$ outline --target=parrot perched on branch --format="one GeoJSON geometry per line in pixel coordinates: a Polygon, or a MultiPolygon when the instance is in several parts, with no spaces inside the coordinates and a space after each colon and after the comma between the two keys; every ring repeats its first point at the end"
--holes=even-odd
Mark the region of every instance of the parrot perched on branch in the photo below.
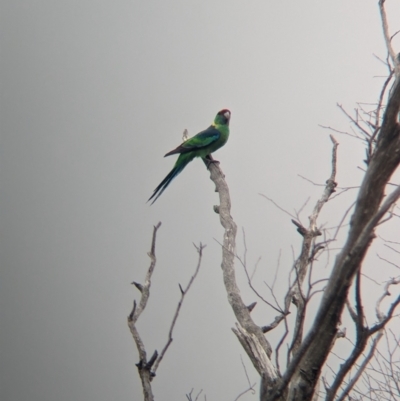
{"type": "Polygon", "coordinates": [[[164,157],[176,154],[180,154],[172,170],[157,187],[148,201],[154,199],[151,204],[153,204],[177,175],[182,172],[186,165],[196,157],[200,157],[204,159],[209,163],[218,162],[212,159],[211,154],[223,146],[227,142],[229,135],[229,124],[231,113],[228,109],[224,109],[219,111],[210,127],[203,131],[188,139],[175,149],[167,153],[164,157]]]}

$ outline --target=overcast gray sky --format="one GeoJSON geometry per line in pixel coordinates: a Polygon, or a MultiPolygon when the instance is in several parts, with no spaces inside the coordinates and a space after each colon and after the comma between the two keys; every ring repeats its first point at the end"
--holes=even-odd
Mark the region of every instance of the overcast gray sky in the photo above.
{"type": "MultiPolygon", "coordinates": [[[[179,296],[178,283],[186,284],[198,260],[192,243],[207,243],[201,272],[185,302],[175,332],[174,341],[154,380],[154,390],[157,400],[183,400],[190,389],[203,390],[209,400],[232,400],[248,386],[240,360],[242,354],[252,381],[259,380],[230,329],[235,321],[224,294],[220,264],[222,228],[211,207],[218,201],[208,174],[200,160],[193,161],[151,208],[145,201],[171,168],[176,157],[162,158],[165,153],[179,145],[185,127],[191,136],[208,126],[219,109],[228,108],[232,111],[230,140],[217,154],[231,190],[233,216],[239,227],[245,227],[251,266],[261,256],[259,281],[271,279],[281,249],[281,267],[287,273],[301,240],[287,217],[258,194],[267,194],[288,210],[299,209],[309,195],[314,203],[321,190],[296,176],[300,174],[322,184],[329,177],[331,144],[327,133],[318,124],[345,129],[349,126],[336,107],[336,101],[352,110],[356,101],[374,102],[386,71],[373,54],[386,57],[376,0],[296,1],[208,1],[106,1],[100,0],[2,1],[0,15],[1,43],[1,266],[0,291],[1,313],[1,399],[6,401],[141,400],[142,392],[135,365],[139,358],[125,320],[139,294],[130,281],[143,281],[147,266],[152,226],[162,220],[157,243],[157,263],[149,306],[138,325],[149,353],[164,346],[170,321],[179,296]]],[[[359,184],[364,153],[362,143],[340,136],[338,182],[342,186],[359,184]]],[[[390,0],[387,5],[393,31],[400,14],[399,2],[390,0]]],[[[256,315],[258,324],[268,324],[275,315],[270,309],[256,315]]],[[[256,300],[243,283],[243,295],[247,303],[256,300]]],[[[329,209],[321,221],[329,221],[334,209],[329,209]]],[[[350,205],[351,195],[337,205],[350,205]]],[[[247,395],[242,400],[254,400],[257,396],[247,395]]],[[[282,289],[288,282],[282,274],[282,289]]]]}

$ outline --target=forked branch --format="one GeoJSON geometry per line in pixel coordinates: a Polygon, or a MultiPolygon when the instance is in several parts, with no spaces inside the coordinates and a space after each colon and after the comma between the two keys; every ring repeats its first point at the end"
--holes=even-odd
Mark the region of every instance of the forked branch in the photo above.
{"type": "Polygon", "coordinates": [[[220,166],[215,163],[210,164],[205,161],[210,171],[210,178],[214,183],[219,196],[220,203],[219,206],[214,206],[214,211],[219,214],[221,224],[224,228],[224,232],[222,248],[222,262],[221,266],[223,274],[223,279],[229,302],[238,322],[237,327],[233,330],[242,345],[247,353],[255,368],[265,381],[272,385],[278,376],[276,369],[271,362],[270,357],[272,350],[261,329],[253,320],[247,307],[242,300],[239,289],[237,285],[234,267],[234,261],[236,253],[236,237],[237,227],[230,213],[231,203],[229,189],[220,166]]]}
{"type": "Polygon", "coordinates": [[[151,382],[155,376],[155,372],[160,364],[173,340],[173,331],[185,296],[191,287],[200,269],[202,257],[202,252],[205,246],[200,243],[199,247],[195,246],[199,256],[197,266],[193,275],[184,289],[179,285],[181,296],[180,300],[175,311],[169,331],[167,341],[160,354],[155,350],[148,361],[145,346],[136,327],[136,323],[142,313],[145,309],[150,295],[151,279],[156,263],[155,247],[156,243],[156,235],[161,223],[161,222],[154,226],[150,253],[149,251],[148,255],[151,261],[150,266],[146,274],[144,285],[136,282],[132,282],[141,294],[139,305],[134,301],[132,310],[128,317],[128,325],[139,353],[139,362],[136,364],[142,384],[144,396],[144,401],[154,401],[152,390],[151,382]]]}
{"type": "MultiPolygon", "coordinates": [[[[270,399],[277,399],[290,383],[291,389],[289,396],[291,400],[295,390],[298,398],[308,400],[312,397],[322,369],[336,336],[337,328],[347,297],[349,289],[358,270],[375,236],[375,228],[390,208],[400,196],[400,187],[396,188],[383,202],[386,186],[400,162],[400,129],[398,121],[398,116],[400,109],[400,84],[397,78],[391,91],[383,117],[382,125],[377,138],[376,148],[367,168],[359,193],[351,220],[350,228],[346,242],[336,259],[331,276],[315,319],[311,328],[301,345],[296,355],[292,360],[275,393],[270,399]]],[[[384,30],[387,24],[382,14],[384,30]]],[[[383,7],[385,1],[381,0],[379,4],[383,7]]]]}

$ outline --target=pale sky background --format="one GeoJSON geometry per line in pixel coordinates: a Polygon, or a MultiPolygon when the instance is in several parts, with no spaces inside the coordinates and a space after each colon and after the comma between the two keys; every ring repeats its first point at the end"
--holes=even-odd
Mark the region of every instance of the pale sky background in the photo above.
{"type": "MultiPolygon", "coordinates": [[[[328,135],[318,124],[348,129],[348,123],[336,106],[337,101],[352,111],[357,101],[375,102],[386,68],[372,55],[386,56],[376,0],[296,1],[136,1],[71,0],[67,1],[3,1],[0,6],[1,46],[1,186],[0,345],[1,369],[0,397],[5,401],[75,401],[142,400],[142,392],[136,366],[138,354],[125,320],[139,294],[130,281],[144,282],[153,225],[162,220],[157,243],[157,260],[150,301],[138,324],[149,354],[163,348],[179,294],[178,282],[185,286],[198,260],[192,243],[207,243],[199,276],[185,302],[174,334],[174,341],[152,382],[156,400],[186,400],[185,393],[202,389],[208,401],[231,401],[248,386],[240,359],[241,354],[253,383],[259,378],[230,329],[235,321],[224,292],[220,264],[222,229],[212,207],[218,199],[202,161],[194,160],[151,207],[145,201],[174,164],[175,157],[163,159],[163,154],[179,145],[185,127],[191,136],[208,126],[222,107],[232,111],[230,140],[217,154],[231,191],[233,216],[238,226],[238,253],[243,253],[241,227],[246,229],[249,267],[261,256],[257,278],[260,289],[266,293],[263,279],[271,283],[281,249],[278,290],[285,288],[294,252],[297,256],[301,239],[288,217],[258,195],[263,192],[291,212],[312,197],[301,218],[304,224],[321,190],[298,177],[298,173],[322,184],[329,177],[331,145],[328,135]]],[[[338,185],[357,186],[362,178],[364,151],[361,142],[339,135],[338,185]]],[[[354,191],[327,206],[319,221],[333,227],[354,199],[354,191]]],[[[400,3],[395,0],[386,1],[393,34],[399,28],[400,3]]],[[[276,313],[259,305],[253,313],[260,326],[271,322],[276,313]]],[[[256,300],[243,281],[243,269],[237,264],[238,276],[246,304],[256,300]]],[[[281,331],[267,336],[273,345],[281,331]]],[[[248,394],[240,400],[255,400],[259,396],[248,394]]]]}

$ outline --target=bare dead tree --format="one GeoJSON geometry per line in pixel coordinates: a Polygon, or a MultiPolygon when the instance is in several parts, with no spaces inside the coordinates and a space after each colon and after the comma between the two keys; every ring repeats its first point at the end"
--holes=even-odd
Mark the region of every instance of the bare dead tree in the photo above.
{"type": "MultiPolygon", "coordinates": [[[[272,395],[269,399],[277,399],[283,391],[289,387],[290,394],[288,399],[311,399],[322,368],[337,333],[337,328],[347,297],[349,289],[375,236],[375,229],[393,204],[397,201],[400,195],[400,187],[397,187],[382,203],[386,186],[400,162],[400,128],[398,122],[398,114],[400,110],[400,83],[399,76],[397,74],[384,112],[382,124],[376,137],[376,145],[359,192],[351,222],[347,240],[342,250],[337,257],[318,312],[310,331],[302,343],[272,395]]],[[[382,16],[385,16],[384,7],[384,0],[379,2],[382,16]]],[[[388,38],[386,19],[384,17],[384,35],[388,38]]],[[[392,61],[398,71],[398,60],[393,57],[392,61]]],[[[388,312],[387,319],[392,315],[388,312]]],[[[386,43],[391,47],[390,41],[386,43]]]]}
{"type": "Polygon", "coordinates": [[[369,248],[375,237],[375,231],[400,196],[399,186],[385,198],[385,191],[390,178],[400,163],[400,127],[398,120],[400,109],[400,89],[399,62],[391,46],[383,0],[379,4],[386,43],[392,68],[383,86],[374,115],[375,123],[364,120],[357,111],[355,119],[341,109],[348,116],[367,142],[367,167],[350,222],[350,229],[344,246],[337,256],[314,321],[307,335],[303,337],[305,309],[312,293],[310,284],[306,294],[302,289],[307,272],[316,256],[325,246],[324,242],[317,243],[315,238],[322,234],[316,225],[319,212],[335,190],[336,157],[337,141],[332,137],[333,144],[332,171],[320,200],[316,204],[307,228],[294,219],[292,221],[303,238],[302,250],[294,265],[295,277],[285,298],[284,308],[271,324],[263,329],[257,326],[252,319],[249,310],[242,301],[236,282],[233,264],[236,251],[236,226],[230,213],[231,202],[227,185],[220,167],[215,165],[210,167],[211,177],[219,193],[220,205],[215,208],[225,232],[222,249],[222,270],[229,302],[238,321],[233,330],[261,377],[261,400],[310,400],[319,396],[315,391],[324,365],[336,339],[342,336],[338,329],[343,310],[347,302],[349,290],[356,277],[356,308],[349,310],[356,327],[356,342],[353,351],[339,370],[333,383],[326,387],[326,400],[333,400],[337,396],[346,375],[364,351],[369,339],[376,333],[371,349],[358,373],[342,392],[340,399],[345,398],[371,358],[385,326],[390,320],[396,307],[400,302],[400,296],[392,303],[385,313],[380,313],[378,323],[371,327],[366,326],[360,292],[360,268],[369,248]],[[286,371],[281,375],[271,359],[272,347],[262,334],[286,319],[291,303],[296,306],[296,321],[286,371]],[[395,79],[385,107],[383,101],[391,77],[395,79]],[[362,125],[368,124],[373,132],[367,131],[362,125]]]}
{"type": "MultiPolygon", "coordinates": [[[[274,285],[268,287],[271,301],[259,291],[247,269],[246,258],[239,258],[236,249],[237,226],[231,215],[231,201],[228,186],[219,164],[205,161],[219,196],[219,205],[214,207],[224,231],[222,243],[222,274],[228,301],[237,321],[232,329],[260,377],[260,401],[327,400],[385,399],[392,400],[400,399],[400,338],[398,332],[390,330],[389,324],[395,316],[400,300],[399,286],[400,277],[388,279],[376,301],[374,324],[367,324],[362,288],[364,278],[363,263],[371,246],[376,239],[378,227],[395,215],[394,208],[400,196],[400,186],[389,181],[400,163],[400,60],[393,50],[384,6],[386,0],[379,0],[379,7],[388,55],[387,59],[388,75],[384,82],[376,104],[370,111],[368,105],[359,103],[353,114],[338,106],[352,125],[350,132],[339,131],[330,127],[325,127],[339,134],[346,134],[362,140],[366,145],[365,174],[361,185],[352,188],[359,191],[355,203],[348,208],[340,222],[334,228],[322,228],[318,221],[321,211],[328,202],[350,189],[339,187],[336,182],[338,142],[332,135],[331,172],[312,210],[306,225],[301,223],[298,212],[292,215],[266,196],[264,197],[288,215],[301,237],[301,251],[294,261],[286,294],[274,294],[274,285]],[[246,305],[241,297],[234,268],[235,260],[239,260],[244,268],[248,282],[256,297],[276,314],[274,319],[262,326],[256,324],[251,315],[256,303],[246,305]],[[328,251],[346,221],[349,215],[348,233],[343,246],[338,249],[330,273],[324,278],[314,279],[313,268],[319,256],[328,251]],[[353,323],[354,340],[349,340],[352,349],[347,356],[341,357],[341,364],[335,369],[327,363],[337,340],[347,338],[346,329],[339,329],[345,312],[353,323]],[[306,328],[306,314],[313,297],[319,292],[322,296],[311,326],[306,328]],[[273,349],[267,334],[281,325],[285,325],[282,336],[273,349]],[[281,366],[279,356],[283,343],[288,345],[286,363],[281,366]],[[396,288],[397,297],[389,299],[389,288],[396,288]],[[378,348],[386,338],[386,351],[378,348]],[[349,297],[350,289],[354,290],[355,302],[349,297]],[[325,373],[330,368],[332,379],[325,373]]],[[[138,307],[135,301],[128,323],[139,352],[138,366],[146,401],[152,400],[151,381],[159,364],[172,340],[172,331],[183,299],[200,266],[202,246],[198,248],[199,262],[196,272],[186,289],[181,289],[182,297],[171,326],[167,343],[159,357],[156,351],[148,362],[143,343],[134,325],[147,304],[150,282],[155,264],[155,226],[150,254],[151,262],[144,285],[135,284],[142,294],[138,307]]],[[[185,397],[193,400],[192,391],[185,397]]],[[[249,381],[249,387],[244,393],[254,388],[249,381]]],[[[386,243],[388,247],[397,252],[395,248],[386,243]]]]}

